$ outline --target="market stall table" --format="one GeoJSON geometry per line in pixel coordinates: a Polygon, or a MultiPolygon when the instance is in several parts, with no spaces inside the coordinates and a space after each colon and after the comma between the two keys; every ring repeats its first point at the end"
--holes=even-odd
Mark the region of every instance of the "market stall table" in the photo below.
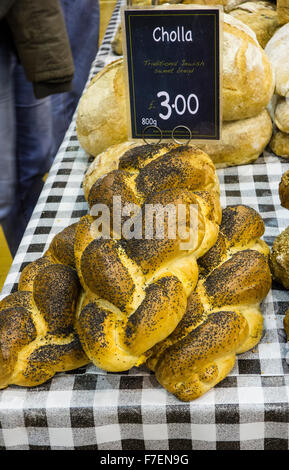
{"type": "MultiPolygon", "coordinates": [[[[288,293],[279,286],[274,285],[262,307],[265,322],[263,337],[258,347],[238,357],[235,368],[228,377],[199,399],[190,403],[182,403],[160,386],[153,375],[146,368],[134,369],[126,373],[105,373],[91,365],[69,373],[58,374],[46,384],[30,389],[12,386],[0,392],[0,449],[120,449],[165,450],[216,449],[288,449],[289,437],[289,351],[283,326],[283,318],[289,299],[288,293]]],[[[20,272],[30,262],[41,256],[55,234],[84,215],[88,211],[81,186],[82,179],[91,158],[80,147],[75,132],[75,115],[49,174],[2,291],[1,298],[16,290],[20,272]]],[[[278,186],[282,173],[289,168],[288,163],[266,151],[254,164],[218,170],[221,188],[221,202],[223,207],[228,205],[245,204],[257,210],[263,218],[266,226],[265,241],[271,245],[276,235],[289,225],[289,212],[280,206],[278,186]]],[[[116,57],[112,54],[110,44],[119,23],[120,2],[118,1],[95,61],[92,65],[90,77],[116,57]]]]}

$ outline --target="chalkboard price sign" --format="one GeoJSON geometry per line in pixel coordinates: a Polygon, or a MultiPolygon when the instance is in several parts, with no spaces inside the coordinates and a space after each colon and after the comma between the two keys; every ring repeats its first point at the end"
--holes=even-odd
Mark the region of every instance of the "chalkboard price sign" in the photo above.
{"type": "Polygon", "coordinates": [[[126,65],[128,92],[130,137],[134,139],[141,138],[159,139],[160,135],[154,128],[160,128],[163,139],[172,139],[172,134],[175,138],[187,140],[188,131],[192,140],[220,140],[220,11],[218,7],[210,8],[178,9],[172,6],[172,9],[124,9],[123,13],[126,65]]]}

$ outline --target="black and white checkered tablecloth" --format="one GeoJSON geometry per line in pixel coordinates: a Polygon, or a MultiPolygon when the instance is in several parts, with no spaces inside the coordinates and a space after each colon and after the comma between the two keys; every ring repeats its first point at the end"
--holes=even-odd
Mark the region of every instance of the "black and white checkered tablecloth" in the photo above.
{"type": "MultiPolygon", "coordinates": [[[[289,293],[275,284],[263,304],[262,311],[265,319],[263,340],[255,350],[239,356],[234,370],[225,380],[199,399],[190,403],[182,403],[163,389],[146,369],[134,369],[127,373],[107,374],[90,365],[72,373],[59,374],[47,383],[37,388],[29,389],[12,386],[0,392],[0,449],[97,449],[102,450],[127,449],[159,450],[220,449],[288,449],[289,437],[289,350],[283,328],[283,316],[289,300],[289,293]]],[[[81,187],[83,175],[89,163],[89,157],[79,146],[73,120],[54,163],[3,288],[2,297],[17,289],[19,274],[25,265],[41,256],[56,233],[85,214],[87,207],[81,187]]],[[[289,168],[289,164],[267,152],[255,164],[218,170],[221,187],[221,202],[223,207],[232,204],[246,204],[256,209],[262,216],[266,225],[265,240],[271,245],[274,237],[289,225],[289,211],[281,208],[278,195],[278,185],[282,173],[289,168]]],[[[120,0],[112,16],[103,41],[91,70],[91,76],[116,57],[112,54],[110,44],[119,22],[120,0]]]]}

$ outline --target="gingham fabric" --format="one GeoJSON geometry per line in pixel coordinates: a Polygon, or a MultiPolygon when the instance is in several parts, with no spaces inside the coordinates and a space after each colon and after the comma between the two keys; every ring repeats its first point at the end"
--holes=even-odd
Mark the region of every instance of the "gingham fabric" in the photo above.
{"type": "MultiPolygon", "coordinates": [[[[289,351],[283,326],[283,318],[288,302],[289,294],[278,285],[274,285],[262,307],[265,322],[263,340],[254,350],[239,356],[235,368],[227,378],[202,397],[192,403],[182,403],[164,390],[144,367],[120,374],[105,373],[91,365],[73,372],[58,375],[40,387],[29,389],[11,386],[0,392],[0,449],[73,449],[126,450],[130,449],[157,450],[223,449],[288,449],[289,437],[288,423],[289,419],[289,351]]],[[[79,146],[76,134],[74,117],[50,172],[2,291],[1,298],[17,289],[19,274],[27,264],[41,256],[56,233],[77,220],[88,211],[81,186],[84,173],[89,163],[89,156],[79,146]]],[[[281,208],[278,195],[278,186],[281,174],[289,168],[289,164],[266,151],[254,164],[218,170],[221,188],[221,202],[223,207],[232,204],[246,204],[256,209],[262,216],[266,225],[265,240],[270,246],[277,234],[289,225],[289,211],[281,208]]],[[[90,78],[105,65],[116,58],[111,51],[110,43],[116,31],[119,20],[120,0],[115,9],[96,59],[92,65],[90,78]]]]}

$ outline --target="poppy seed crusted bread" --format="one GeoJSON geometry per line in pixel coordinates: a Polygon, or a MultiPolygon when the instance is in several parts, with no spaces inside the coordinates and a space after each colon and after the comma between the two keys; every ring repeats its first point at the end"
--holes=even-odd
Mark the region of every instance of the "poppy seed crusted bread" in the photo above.
{"type": "MultiPolygon", "coordinates": [[[[209,157],[199,149],[171,144],[153,146],[147,145],[132,147],[121,155],[117,145],[103,154],[88,172],[85,191],[90,207],[103,203],[111,209],[114,196],[121,197],[124,203],[133,202],[139,210],[135,217],[136,226],[140,220],[146,228],[145,209],[153,207],[173,207],[178,215],[179,205],[197,208],[197,229],[193,247],[182,249],[179,232],[175,238],[170,238],[168,232],[171,227],[169,217],[165,216],[163,237],[158,237],[154,230],[152,237],[96,239],[93,235],[94,217],[89,215],[82,218],[77,227],[75,245],[75,257],[78,274],[85,293],[80,306],[77,321],[77,330],[86,353],[92,362],[100,368],[111,371],[126,370],[143,362],[147,351],[170,334],[181,319],[186,309],[187,299],[198,279],[198,268],[196,259],[205,254],[217,239],[221,213],[219,198],[219,185],[213,164],[209,157]],[[106,174],[109,165],[115,168],[106,174]]],[[[189,221],[186,217],[185,226],[190,231],[189,221]]]]}
{"type": "Polygon", "coordinates": [[[21,274],[18,291],[5,297],[0,303],[0,342],[1,346],[0,361],[0,388],[4,388],[11,384],[29,387],[42,384],[55,375],[56,372],[71,370],[87,364],[88,360],[82,348],[78,337],[74,330],[75,312],[80,290],[80,286],[74,266],[74,259],[73,248],[75,229],[75,223],[55,236],[44,256],[26,266],[21,274]]]}
{"type": "Polygon", "coordinates": [[[245,206],[232,206],[223,210],[223,216],[217,243],[198,261],[200,268],[200,277],[196,288],[189,298],[186,313],[172,334],[162,343],[157,344],[153,349],[147,363],[154,372],[160,384],[183,401],[196,399],[223,379],[234,366],[236,354],[244,352],[252,348],[259,342],[262,332],[263,320],[260,309],[260,303],[268,293],[271,285],[271,277],[267,260],[269,249],[265,242],[260,239],[264,231],[264,225],[260,216],[252,209],[245,206]]]}

